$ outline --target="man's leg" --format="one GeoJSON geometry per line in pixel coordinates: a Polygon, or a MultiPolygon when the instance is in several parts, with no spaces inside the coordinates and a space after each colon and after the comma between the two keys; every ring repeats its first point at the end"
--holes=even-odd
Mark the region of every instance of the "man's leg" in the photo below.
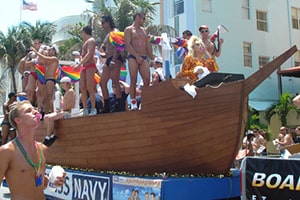
{"type": "Polygon", "coordinates": [[[27,94],[28,100],[33,104],[31,105],[35,105],[34,98],[35,94],[34,96],[36,86],[36,82],[35,78],[31,75],[29,75],[28,79],[28,83],[26,87],[25,91],[27,94]]]}
{"type": "Polygon", "coordinates": [[[95,84],[94,77],[96,70],[95,68],[88,68],[86,71],[86,81],[87,91],[88,91],[91,103],[91,110],[90,115],[96,115],[97,113],[97,111],[95,107],[96,103],[95,94],[95,84]]]}
{"type": "Polygon", "coordinates": [[[142,86],[145,87],[149,87],[150,83],[150,68],[147,60],[143,60],[145,61],[140,65],[139,70],[140,73],[142,77],[144,85],[142,86]]]}
{"type": "Polygon", "coordinates": [[[120,84],[119,82],[120,78],[120,70],[121,66],[123,63],[118,60],[115,65],[111,68],[111,76],[112,82],[114,85],[115,89],[115,93],[116,99],[113,112],[120,112],[121,110],[121,106],[122,96],[120,84]]]}
{"type": "Polygon", "coordinates": [[[2,145],[6,144],[8,140],[9,129],[9,125],[5,124],[4,124],[0,127],[2,127],[2,145]]]}
{"type": "Polygon", "coordinates": [[[137,110],[136,93],[137,74],[138,70],[138,66],[135,59],[129,59],[128,64],[129,68],[130,80],[130,92],[129,92],[131,100],[131,110],[137,110]]]}
{"type": "Polygon", "coordinates": [[[48,80],[47,82],[46,80],[46,88],[45,105],[45,113],[47,114],[53,112],[53,108],[52,99],[54,92],[55,83],[52,81],[48,80]]]}
{"type": "Polygon", "coordinates": [[[110,105],[109,94],[107,86],[108,81],[110,77],[110,73],[109,69],[106,64],[103,66],[103,70],[101,78],[100,83],[101,88],[104,101],[104,105],[102,111],[102,113],[106,113],[110,112],[110,105]]]}

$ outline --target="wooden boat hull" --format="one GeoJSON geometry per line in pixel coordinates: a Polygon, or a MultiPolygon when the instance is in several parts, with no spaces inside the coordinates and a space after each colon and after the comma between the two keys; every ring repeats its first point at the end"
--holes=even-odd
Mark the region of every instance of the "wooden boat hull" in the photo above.
{"type": "MultiPolygon", "coordinates": [[[[143,174],[161,172],[182,174],[201,173],[225,174],[229,171],[238,152],[247,119],[248,95],[262,80],[261,79],[269,73],[263,71],[263,76],[254,75],[257,81],[247,80],[237,81],[224,84],[217,88],[205,87],[197,88],[197,96],[193,98],[180,88],[188,82],[180,79],[170,80],[143,90],[142,103],[142,111],[137,111],[105,114],[101,115],[58,120],[55,129],[58,139],[48,150],[47,161],[49,163],[79,168],[86,168],[102,170],[124,171],[143,174]]],[[[273,72],[277,67],[273,66],[283,63],[295,50],[295,48],[288,51],[284,57],[278,57],[275,63],[271,63],[273,72]]],[[[38,141],[43,141],[44,133],[42,126],[41,133],[37,137],[38,141]]]]}

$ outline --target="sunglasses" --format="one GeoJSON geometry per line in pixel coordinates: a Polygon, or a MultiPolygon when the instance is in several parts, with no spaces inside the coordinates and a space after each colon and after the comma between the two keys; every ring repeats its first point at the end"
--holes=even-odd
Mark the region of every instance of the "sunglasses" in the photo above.
{"type": "Polygon", "coordinates": [[[201,33],[207,32],[206,33],[210,31],[207,30],[202,30],[201,33]]]}

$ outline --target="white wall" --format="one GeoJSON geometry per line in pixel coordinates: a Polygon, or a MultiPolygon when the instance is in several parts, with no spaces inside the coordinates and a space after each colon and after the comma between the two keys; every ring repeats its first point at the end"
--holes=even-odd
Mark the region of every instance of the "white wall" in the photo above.
{"type": "MultiPolygon", "coordinates": [[[[223,25],[230,31],[220,36],[225,40],[222,51],[221,57],[217,58],[217,62],[220,68],[220,72],[242,73],[247,77],[253,73],[259,68],[258,61],[258,56],[266,56],[272,58],[277,56],[296,43],[300,48],[300,30],[291,29],[290,11],[292,6],[300,8],[300,1],[294,0],[289,0],[285,1],[281,0],[250,1],[250,20],[244,19],[242,17],[241,1],[233,0],[212,0],[212,12],[204,12],[201,8],[201,0],[196,1],[192,0],[185,0],[185,13],[180,16],[180,33],[186,29],[190,29],[194,34],[200,36],[198,30],[199,26],[206,23],[210,28],[211,35],[214,32],[219,24],[223,25]],[[253,66],[249,68],[243,66],[243,41],[252,42],[253,66]],[[268,18],[268,32],[258,31],[256,27],[256,10],[266,11],[268,18]]],[[[249,99],[251,104],[261,104],[262,107],[265,107],[278,99],[277,74],[275,72],[250,94],[249,99]]],[[[300,82],[300,79],[283,77],[283,91],[293,93],[300,92],[297,86],[300,82]]],[[[281,66],[282,69],[294,66],[294,60],[290,59],[281,66]]],[[[174,26],[174,19],[172,19],[169,14],[165,15],[165,23],[174,26]]],[[[164,5],[170,5],[173,0],[165,0],[164,5]]],[[[173,8],[165,6],[165,10],[173,8]]]]}

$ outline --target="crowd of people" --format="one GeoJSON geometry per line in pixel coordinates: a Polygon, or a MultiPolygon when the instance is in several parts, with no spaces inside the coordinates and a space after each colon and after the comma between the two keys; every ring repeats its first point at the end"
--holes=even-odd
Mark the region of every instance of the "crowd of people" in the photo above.
{"type": "MultiPolygon", "coordinates": [[[[242,160],[244,158],[247,156],[266,156],[268,155],[267,146],[268,139],[266,131],[264,129],[260,129],[256,127],[255,126],[252,130],[248,130],[245,134],[244,138],[243,138],[240,150],[236,157],[235,163],[235,167],[239,168],[242,160]]],[[[285,157],[286,149],[289,146],[298,143],[300,143],[300,126],[299,126],[294,129],[283,126],[279,128],[279,132],[276,138],[271,141],[272,143],[276,148],[277,153],[282,157],[285,157]]]]}

